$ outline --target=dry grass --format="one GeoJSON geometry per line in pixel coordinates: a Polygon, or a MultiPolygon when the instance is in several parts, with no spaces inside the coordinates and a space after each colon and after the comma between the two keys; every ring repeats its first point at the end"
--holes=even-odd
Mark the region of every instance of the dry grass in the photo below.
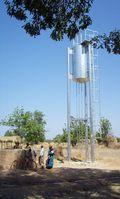
{"type": "MultiPolygon", "coordinates": [[[[95,156],[96,160],[95,164],[95,168],[97,167],[102,169],[106,168],[109,169],[120,170],[120,149],[116,149],[108,148],[104,146],[102,146],[96,145],[95,148],[95,156]]],[[[76,160],[84,162],[85,160],[85,147],[83,146],[79,146],[75,148],[72,148],[71,152],[72,158],[72,159],[76,159],[76,160]]],[[[64,154],[66,157],[66,149],[64,149],[64,154]]],[[[90,146],[89,148],[89,159],[90,157],[90,146]]]]}
{"type": "MultiPolygon", "coordinates": [[[[2,170],[0,174],[0,199],[69,199],[104,198],[114,199],[120,198],[120,149],[112,149],[101,146],[96,146],[96,163],[85,163],[84,161],[85,155],[85,151],[84,146],[79,146],[76,148],[72,148],[72,157],[82,161],[77,162],[73,161],[69,162],[65,160],[63,164],[59,161],[55,160],[54,169],[50,170],[42,169],[38,169],[37,172],[23,171],[18,170],[16,171],[2,170]]],[[[64,146],[63,153],[66,158],[66,146],[64,146]]],[[[48,145],[46,145],[45,150],[47,156],[48,145]]]]}

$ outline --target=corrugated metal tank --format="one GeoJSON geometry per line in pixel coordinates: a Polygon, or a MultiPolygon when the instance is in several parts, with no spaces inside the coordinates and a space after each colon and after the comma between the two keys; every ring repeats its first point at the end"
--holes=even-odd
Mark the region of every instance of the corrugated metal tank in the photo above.
{"type": "Polygon", "coordinates": [[[82,83],[83,81],[83,83],[89,81],[88,72],[88,46],[83,46],[80,44],[75,45],[72,49],[73,51],[72,66],[72,71],[73,79],[74,81],[82,83]]]}

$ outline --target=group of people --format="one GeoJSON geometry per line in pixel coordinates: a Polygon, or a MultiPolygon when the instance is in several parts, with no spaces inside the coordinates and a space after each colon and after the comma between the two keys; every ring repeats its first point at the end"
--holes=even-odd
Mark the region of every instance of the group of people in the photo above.
{"type": "MultiPolygon", "coordinates": [[[[53,168],[54,160],[54,150],[52,146],[50,146],[48,152],[48,154],[46,162],[46,168],[49,169],[53,168]]],[[[40,151],[39,161],[39,165],[42,167],[44,167],[44,148],[42,144],[40,151]]]]}
{"type": "MultiPolygon", "coordinates": [[[[52,146],[49,146],[49,148],[47,156],[46,164],[46,168],[49,169],[53,168],[54,160],[54,150],[52,146]]],[[[40,150],[38,161],[40,166],[42,167],[40,168],[44,168],[44,155],[45,157],[44,152],[44,147],[45,146],[41,145],[40,150]]],[[[35,150],[30,147],[29,143],[27,143],[25,148],[27,149],[27,154],[31,157],[29,158],[33,157],[33,159],[37,159],[36,158],[37,155],[35,150]]]]}

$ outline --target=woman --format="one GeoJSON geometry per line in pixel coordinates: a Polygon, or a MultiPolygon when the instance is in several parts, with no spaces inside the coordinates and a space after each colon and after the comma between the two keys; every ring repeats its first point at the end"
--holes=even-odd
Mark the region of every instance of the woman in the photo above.
{"type": "Polygon", "coordinates": [[[53,168],[54,160],[54,150],[52,146],[49,147],[49,148],[47,161],[46,162],[46,168],[49,169],[53,168]]]}

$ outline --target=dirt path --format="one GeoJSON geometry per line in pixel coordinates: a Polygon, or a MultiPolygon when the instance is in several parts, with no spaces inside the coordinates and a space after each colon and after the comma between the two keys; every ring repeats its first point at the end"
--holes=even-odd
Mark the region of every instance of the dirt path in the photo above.
{"type": "Polygon", "coordinates": [[[61,164],[60,168],[55,168],[51,170],[40,169],[36,172],[24,171],[16,170],[18,171],[1,171],[0,178],[0,199],[58,199],[56,198],[65,199],[78,199],[87,198],[85,199],[94,198],[106,198],[110,199],[116,198],[120,198],[120,170],[106,170],[94,168],[74,168],[75,166],[72,168],[70,166],[62,167],[65,166],[61,164]]]}

